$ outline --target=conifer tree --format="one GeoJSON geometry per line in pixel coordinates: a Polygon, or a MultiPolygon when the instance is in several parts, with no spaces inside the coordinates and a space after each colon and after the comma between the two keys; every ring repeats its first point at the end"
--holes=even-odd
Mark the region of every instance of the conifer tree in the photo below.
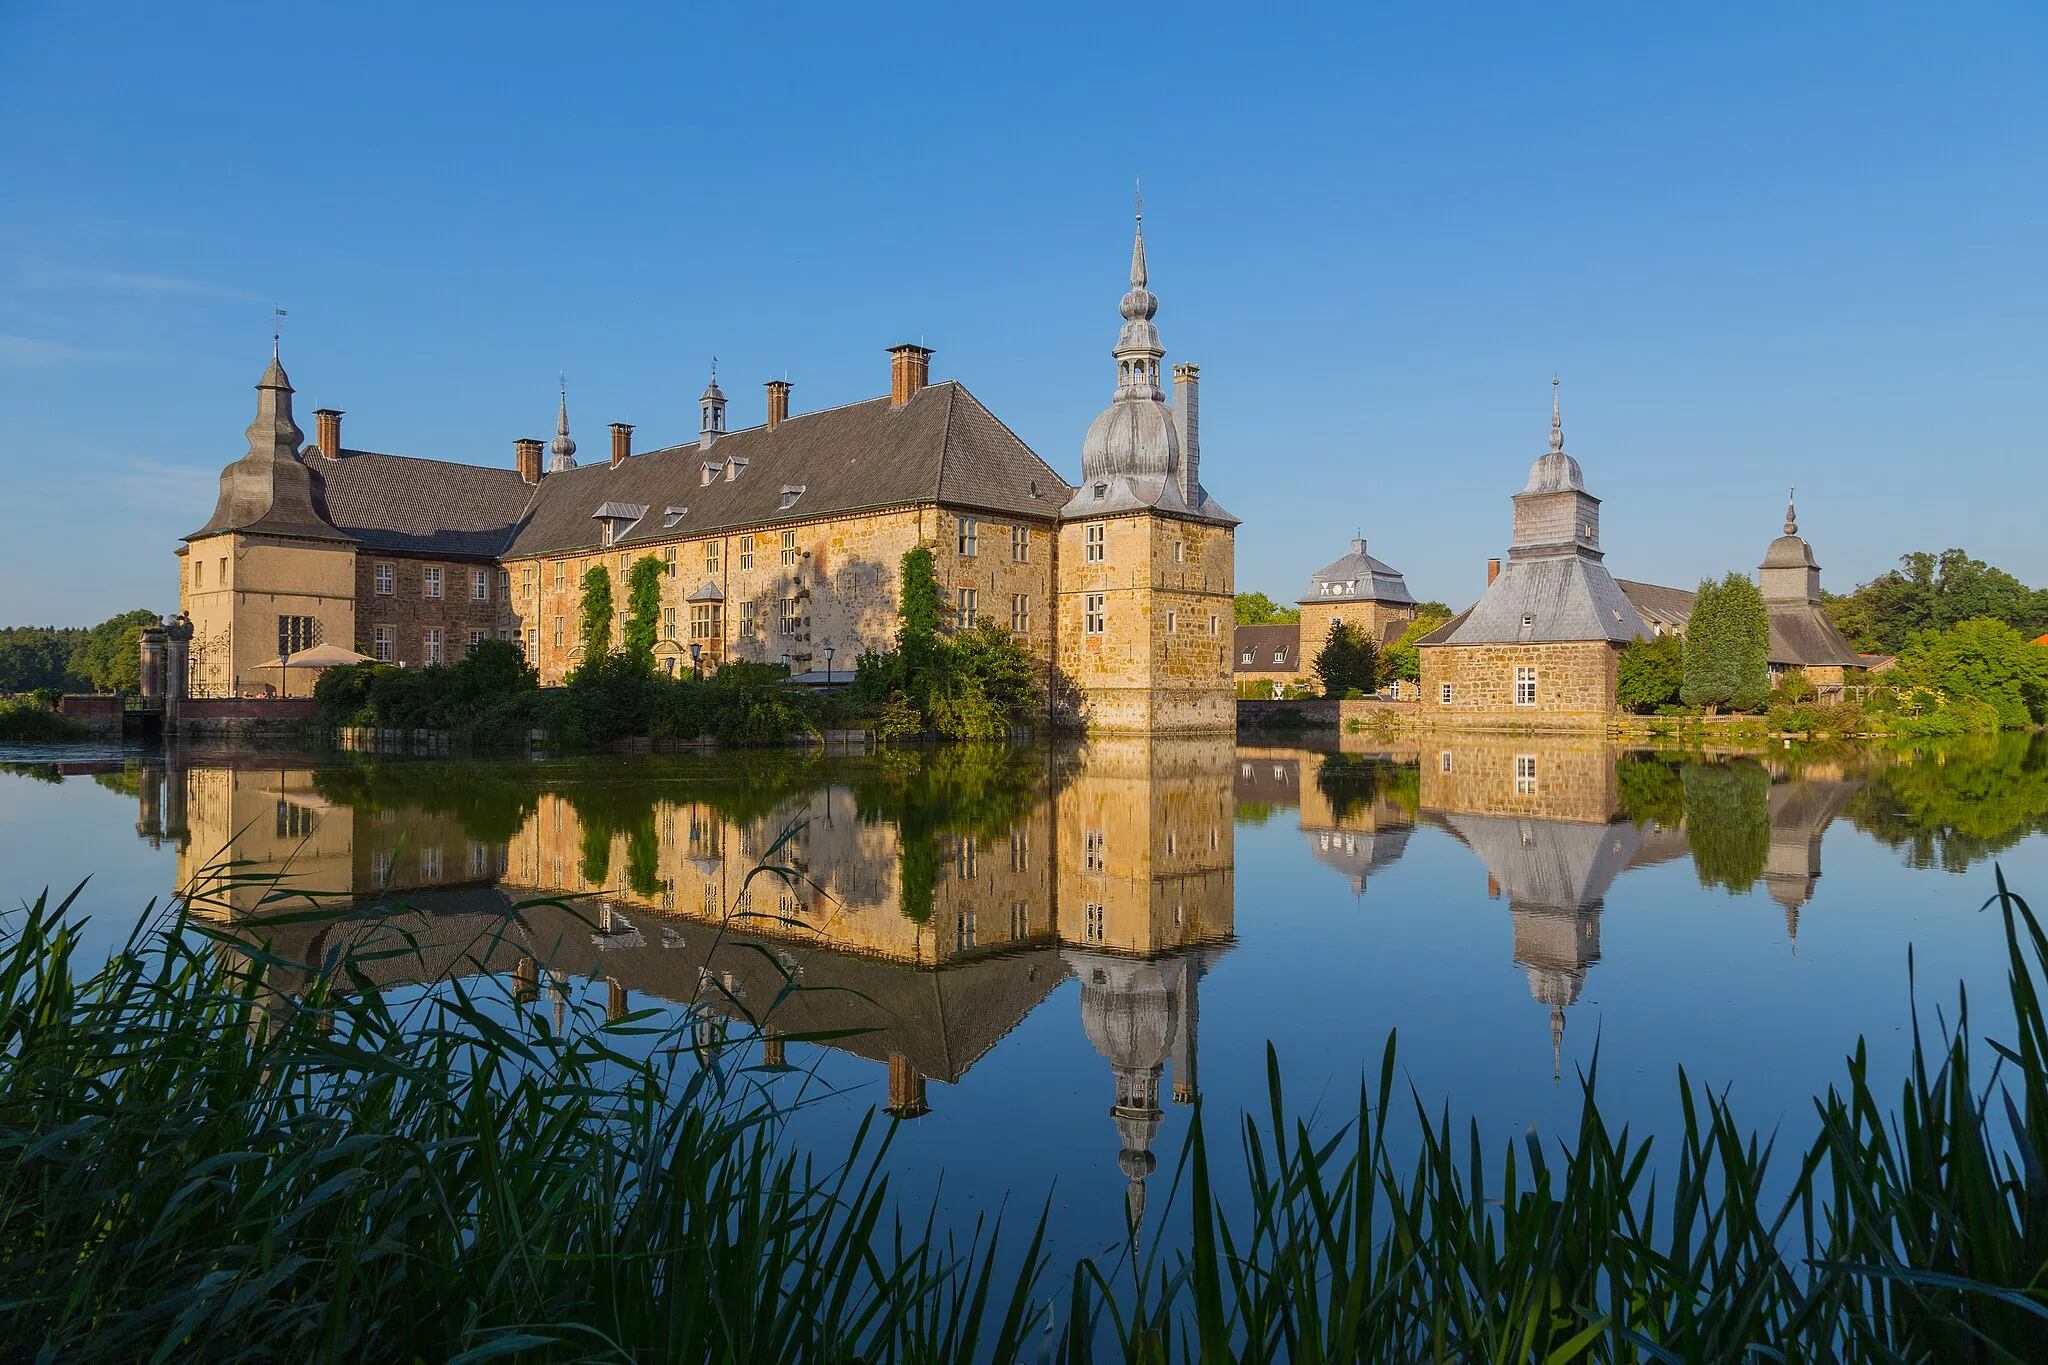
{"type": "Polygon", "coordinates": [[[1685,633],[1685,667],[1681,695],[1686,705],[1748,709],[1761,705],[1769,695],[1768,661],[1769,639],[1768,613],[1758,588],[1745,574],[1730,572],[1719,584],[1708,578],[1700,583],[1685,633]]]}
{"type": "Polygon", "coordinates": [[[1322,685],[1325,697],[1341,698],[1354,691],[1370,696],[1376,685],[1377,651],[1372,641],[1363,631],[1343,622],[1333,624],[1326,642],[1312,665],[1322,685]]]}

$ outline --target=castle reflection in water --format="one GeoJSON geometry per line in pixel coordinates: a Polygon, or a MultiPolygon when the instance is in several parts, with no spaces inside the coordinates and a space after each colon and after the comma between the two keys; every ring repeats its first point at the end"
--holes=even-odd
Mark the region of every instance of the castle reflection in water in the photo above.
{"type": "MultiPolygon", "coordinates": [[[[1082,1029],[1102,1058],[1133,1212],[1141,1208],[1163,1104],[1195,1099],[1201,982],[1235,942],[1235,829],[1292,809],[1310,853],[1364,895],[1371,879],[1403,856],[1418,826],[1434,826],[1474,852],[1513,923],[1514,962],[1549,1015],[1554,1048],[1599,956],[1602,898],[1622,873],[1698,852],[1683,804],[1639,780],[1646,771],[1677,793],[1676,768],[1632,768],[1597,743],[1463,739],[1402,750],[1255,748],[1214,740],[1106,740],[1070,752],[949,750],[833,760],[771,755],[511,763],[266,763],[259,755],[170,755],[141,774],[138,834],[177,841],[181,885],[226,860],[289,871],[291,885],[373,907],[392,902],[427,955],[366,964],[408,978],[487,971],[509,975],[522,998],[564,1010],[574,980],[601,984],[614,1017],[649,999],[698,1006],[697,1045],[716,1050],[743,1013],[761,1019],[766,1064],[784,1063],[784,1037],[833,1033],[826,1045],[887,1067],[890,1111],[909,1118],[929,1111],[928,1082],[955,1083],[1070,977],[1078,978],[1082,1029]],[[753,871],[764,862],[787,868],[787,878],[753,871]]],[[[1790,933],[1818,875],[1820,836],[1863,780],[1835,766],[1771,767],[1749,760],[1754,879],[1785,907],[1790,933]]],[[[266,925],[268,885],[230,886],[205,908],[262,932],[285,960],[317,964],[390,915],[266,925]]]]}

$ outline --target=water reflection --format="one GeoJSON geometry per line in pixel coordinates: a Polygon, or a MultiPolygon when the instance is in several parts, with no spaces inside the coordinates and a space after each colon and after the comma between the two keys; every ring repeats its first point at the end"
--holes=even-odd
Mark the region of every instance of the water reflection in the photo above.
{"type": "MultiPolygon", "coordinates": [[[[1823,835],[1843,819],[1919,866],[1966,867],[2048,824],[2048,746],[2040,736],[2009,736],[1953,751],[1658,755],[1563,739],[1443,739],[1406,747],[1260,748],[1213,741],[1104,741],[1071,751],[951,749],[843,759],[774,754],[545,762],[322,763],[177,753],[100,778],[134,793],[139,836],[176,844],[181,882],[222,858],[290,869],[298,886],[407,905],[433,971],[505,973],[525,999],[563,1011],[576,981],[598,983],[614,1016],[651,1000],[699,1005],[696,1045],[707,1058],[728,1046],[742,1015],[766,1016],[762,1062],[784,1064],[783,1036],[832,1034],[827,1046],[886,1070],[890,1110],[914,1118],[935,1108],[932,1084],[956,1085],[1072,977],[1082,1031],[1097,1055],[1130,1211],[1141,1212],[1165,1105],[1195,1099],[1203,980],[1236,943],[1236,827],[1294,820],[1310,859],[1361,896],[1424,839],[1443,837],[1468,851],[1512,924],[1511,965],[1549,1021],[1556,1072],[1568,1021],[1601,959],[1602,911],[1615,883],[1638,869],[1687,860],[1703,887],[1768,896],[1783,908],[1789,947],[1822,873],[1823,835]],[[548,897],[570,898],[579,911],[513,906],[548,897]],[[749,874],[765,860],[788,868],[788,879],[749,874]]],[[[288,922],[252,887],[238,887],[218,912],[273,927],[276,952],[294,962],[316,964],[369,932],[364,923],[288,922]]],[[[418,961],[392,958],[364,967],[414,975],[418,961]]]]}

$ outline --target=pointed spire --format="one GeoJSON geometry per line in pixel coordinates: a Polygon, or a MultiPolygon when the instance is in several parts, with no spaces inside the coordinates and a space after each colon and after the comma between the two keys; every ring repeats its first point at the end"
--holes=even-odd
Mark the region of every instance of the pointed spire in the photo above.
{"type": "Polygon", "coordinates": [[[1794,504],[1796,500],[1796,484],[1788,492],[1788,505],[1786,513],[1784,529],[1786,536],[1797,535],[1796,513],[1794,504]]]}
{"type": "Polygon", "coordinates": [[[566,372],[561,375],[561,394],[556,438],[549,445],[554,458],[551,464],[551,472],[563,472],[576,468],[574,456],[578,446],[571,436],[566,403],[566,372]]]}
{"type": "Polygon", "coordinates": [[[1550,1009],[1550,1015],[1554,1062],[1553,1071],[1553,1079],[1554,1083],[1561,1079],[1561,1044],[1565,1029],[1565,1014],[1562,1006],[1553,1004],[1550,1009]]]}
{"type": "Polygon", "coordinates": [[[1136,223],[1130,283],[1135,290],[1147,287],[1148,278],[1142,231],[1142,198],[1140,182],[1138,191],[1134,193],[1135,217],[1136,223]]]}
{"type": "Polygon", "coordinates": [[[1550,449],[1554,452],[1562,452],[1563,445],[1559,399],[1560,380],[1554,374],[1553,381],[1553,418],[1550,439],[1550,449]]]}

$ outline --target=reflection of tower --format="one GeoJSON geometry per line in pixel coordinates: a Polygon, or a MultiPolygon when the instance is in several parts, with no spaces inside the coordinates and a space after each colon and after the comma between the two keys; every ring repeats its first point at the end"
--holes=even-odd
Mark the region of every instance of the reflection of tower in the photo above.
{"type": "Polygon", "coordinates": [[[1784,909],[1788,936],[1795,948],[1800,908],[1811,898],[1821,873],[1820,851],[1822,834],[1864,782],[1861,778],[1809,776],[1800,773],[1788,781],[1774,783],[1769,792],[1770,837],[1764,872],[1765,888],[1770,897],[1784,909]]]}
{"type": "Polygon", "coordinates": [[[153,848],[160,846],[163,833],[162,822],[162,770],[156,762],[145,760],[141,767],[138,797],[138,816],[136,831],[138,837],[148,840],[153,848]]]}

